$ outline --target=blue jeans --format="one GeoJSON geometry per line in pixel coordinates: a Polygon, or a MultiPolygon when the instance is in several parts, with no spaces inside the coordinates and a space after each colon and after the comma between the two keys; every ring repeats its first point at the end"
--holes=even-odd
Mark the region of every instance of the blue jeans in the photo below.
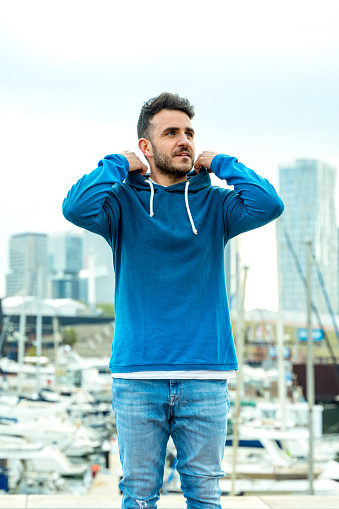
{"type": "Polygon", "coordinates": [[[171,435],[177,450],[177,469],[180,475],[182,489],[189,509],[221,508],[220,497],[219,478],[224,476],[221,466],[226,440],[229,405],[227,382],[223,380],[147,380],[113,379],[112,390],[120,457],[123,473],[123,477],[119,485],[123,495],[122,507],[126,509],[155,508],[163,482],[167,443],[171,435]]]}

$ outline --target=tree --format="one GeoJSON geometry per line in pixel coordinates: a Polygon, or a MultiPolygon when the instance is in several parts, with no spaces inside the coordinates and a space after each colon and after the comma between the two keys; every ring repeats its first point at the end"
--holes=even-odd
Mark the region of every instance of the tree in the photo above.
{"type": "Polygon", "coordinates": [[[62,338],[62,342],[64,345],[68,345],[73,346],[77,341],[77,334],[74,328],[64,328],[61,333],[62,338]]]}
{"type": "Polygon", "coordinates": [[[97,304],[97,308],[101,310],[102,310],[102,315],[105,316],[109,316],[114,317],[115,315],[114,305],[109,303],[99,303],[101,304],[97,304]]]}

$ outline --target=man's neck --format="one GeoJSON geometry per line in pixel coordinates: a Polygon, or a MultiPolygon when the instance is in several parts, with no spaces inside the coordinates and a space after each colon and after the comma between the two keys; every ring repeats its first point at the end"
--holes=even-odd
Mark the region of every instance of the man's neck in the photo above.
{"type": "Polygon", "coordinates": [[[181,177],[176,177],[174,176],[172,177],[153,170],[153,172],[151,169],[151,179],[158,184],[167,187],[181,182],[185,182],[187,179],[187,175],[185,175],[181,177]]]}

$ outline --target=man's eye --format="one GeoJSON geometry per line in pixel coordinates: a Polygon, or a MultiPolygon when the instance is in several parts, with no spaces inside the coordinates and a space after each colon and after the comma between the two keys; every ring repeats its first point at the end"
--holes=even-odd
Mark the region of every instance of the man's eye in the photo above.
{"type": "Polygon", "coordinates": [[[185,134],[187,135],[186,136],[189,138],[193,138],[193,133],[189,132],[185,134]]]}

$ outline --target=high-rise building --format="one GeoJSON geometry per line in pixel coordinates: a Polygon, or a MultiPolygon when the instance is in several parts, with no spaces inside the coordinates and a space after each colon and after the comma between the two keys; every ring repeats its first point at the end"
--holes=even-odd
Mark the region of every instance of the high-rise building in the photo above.
{"type": "Polygon", "coordinates": [[[337,308],[336,312],[339,316],[339,228],[338,228],[337,232],[338,248],[338,252],[337,250],[338,256],[338,260],[337,258],[338,266],[337,281],[338,287],[337,304],[337,308]]]}
{"type": "Polygon", "coordinates": [[[227,244],[225,249],[224,256],[224,260],[225,276],[227,293],[230,311],[234,308],[236,304],[237,280],[237,239],[231,239],[227,244]]]}
{"type": "Polygon", "coordinates": [[[82,281],[88,283],[82,286],[83,290],[82,299],[89,303],[93,307],[99,303],[105,303],[114,304],[115,276],[113,266],[113,260],[112,251],[107,242],[100,236],[85,230],[84,235],[84,271],[85,279],[82,281]]]}
{"type": "Polygon", "coordinates": [[[283,310],[306,311],[306,287],[302,276],[306,277],[306,242],[311,240],[314,258],[311,285],[312,291],[312,301],[320,313],[329,313],[320,279],[322,278],[333,309],[336,311],[338,307],[338,242],[335,205],[336,175],[336,168],[328,164],[316,160],[300,159],[293,164],[283,165],[279,167],[280,195],[285,204],[285,210],[279,221],[278,249],[280,250],[282,285],[283,310]]]}
{"type": "Polygon", "coordinates": [[[51,288],[51,294],[52,298],[71,298],[76,300],[80,300],[80,294],[79,273],[83,267],[83,238],[81,234],[65,232],[67,233],[59,233],[51,235],[48,240],[49,264],[51,288]]]}
{"type": "Polygon", "coordinates": [[[34,296],[43,298],[47,298],[48,277],[47,235],[38,233],[24,233],[11,236],[9,243],[9,263],[10,273],[6,275],[6,296],[22,295],[27,296],[34,296]]]}

